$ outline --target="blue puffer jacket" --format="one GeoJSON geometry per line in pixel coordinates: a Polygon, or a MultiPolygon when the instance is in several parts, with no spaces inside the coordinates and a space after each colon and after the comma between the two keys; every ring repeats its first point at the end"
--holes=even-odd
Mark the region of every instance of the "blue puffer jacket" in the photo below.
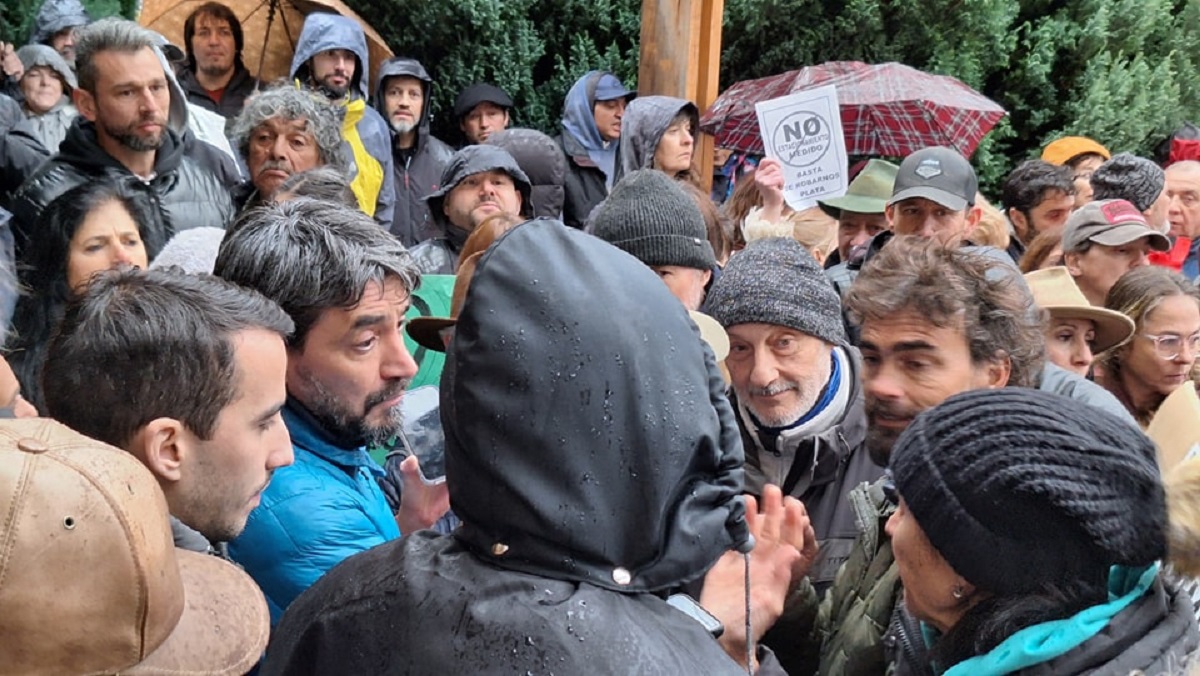
{"type": "Polygon", "coordinates": [[[276,471],[258,506],[250,516],[243,534],[229,544],[229,555],[255,579],[267,598],[273,626],[291,602],[325,573],[346,558],[400,536],[398,525],[376,480],[384,473],[363,446],[349,447],[335,441],[303,407],[290,398],[282,413],[294,445],[295,463],[276,471]]]}

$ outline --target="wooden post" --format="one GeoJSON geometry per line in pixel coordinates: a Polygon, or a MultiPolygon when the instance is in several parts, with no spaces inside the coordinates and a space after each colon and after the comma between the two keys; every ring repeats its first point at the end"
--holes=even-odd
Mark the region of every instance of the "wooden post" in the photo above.
{"type": "MultiPolygon", "coordinates": [[[[724,0],[643,0],[641,26],[641,47],[638,86],[639,93],[675,96],[693,101],[703,113],[719,94],[720,53],[724,0]]],[[[712,179],[713,137],[700,133],[696,139],[696,164],[703,184],[710,190],[712,179]]]]}

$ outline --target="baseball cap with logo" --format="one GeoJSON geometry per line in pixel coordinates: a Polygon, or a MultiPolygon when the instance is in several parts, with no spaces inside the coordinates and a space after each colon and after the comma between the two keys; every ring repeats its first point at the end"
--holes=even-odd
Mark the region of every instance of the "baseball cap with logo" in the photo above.
{"type": "Polygon", "coordinates": [[[923,198],[931,200],[953,211],[961,211],[974,204],[978,187],[976,175],[966,158],[951,148],[936,146],[922,149],[911,154],[902,161],[897,173],[891,198],[887,203],[889,206],[911,198],[923,198]]]}
{"type": "Polygon", "coordinates": [[[1146,237],[1151,248],[1158,251],[1168,251],[1171,247],[1170,240],[1159,231],[1149,227],[1143,214],[1129,201],[1118,199],[1092,201],[1073,213],[1066,222],[1063,233],[1062,248],[1064,252],[1079,251],[1088,241],[1109,246],[1120,246],[1146,237]]]}
{"type": "Polygon", "coordinates": [[[165,498],[152,474],[134,456],[81,435],[56,422],[43,419],[17,419],[0,421],[0,512],[6,516],[0,536],[0,670],[6,673],[73,674],[244,674],[261,658],[269,637],[269,614],[262,592],[243,570],[215,556],[175,548],[165,498]]]}

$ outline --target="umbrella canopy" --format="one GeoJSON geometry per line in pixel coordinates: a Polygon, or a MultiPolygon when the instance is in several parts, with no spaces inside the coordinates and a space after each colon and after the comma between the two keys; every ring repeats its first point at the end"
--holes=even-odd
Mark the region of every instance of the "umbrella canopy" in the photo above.
{"type": "Polygon", "coordinates": [[[929,74],[898,63],[871,65],[860,62],[830,62],[764,78],[736,83],[719,96],[701,119],[700,130],[715,135],[717,146],[753,154],[764,154],[754,104],[824,85],[836,85],[848,154],[901,157],[927,146],[938,145],[953,147],[969,158],[984,136],[1006,113],[999,105],[952,77],[929,74]]]}
{"type": "MultiPolygon", "coordinates": [[[[383,38],[368,24],[340,0],[220,0],[230,7],[241,23],[244,36],[243,62],[251,74],[267,83],[288,76],[292,58],[306,15],[317,12],[336,13],[355,20],[362,26],[367,38],[370,66],[369,78],[364,81],[372,87],[377,69],[392,53],[383,38]]],[[[186,19],[194,10],[209,0],[145,0],[138,17],[138,23],[162,34],[173,44],[185,49],[183,30],[186,19]]]]}

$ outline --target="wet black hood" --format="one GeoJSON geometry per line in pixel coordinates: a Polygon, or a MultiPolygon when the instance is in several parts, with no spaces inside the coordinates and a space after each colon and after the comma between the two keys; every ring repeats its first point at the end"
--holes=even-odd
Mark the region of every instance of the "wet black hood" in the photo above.
{"type": "Polygon", "coordinates": [[[699,578],[726,549],[742,547],[748,539],[741,494],[743,453],[737,426],[714,359],[685,310],[650,269],[616,247],[555,221],[538,219],[519,226],[499,240],[480,260],[448,350],[441,385],[441,414],[446,433],[446,468],[453,509],[465,524],[454,534],[478,555],[496,565],[557,579],[584,581],[618,591],[663,590],[699,578]]]}

